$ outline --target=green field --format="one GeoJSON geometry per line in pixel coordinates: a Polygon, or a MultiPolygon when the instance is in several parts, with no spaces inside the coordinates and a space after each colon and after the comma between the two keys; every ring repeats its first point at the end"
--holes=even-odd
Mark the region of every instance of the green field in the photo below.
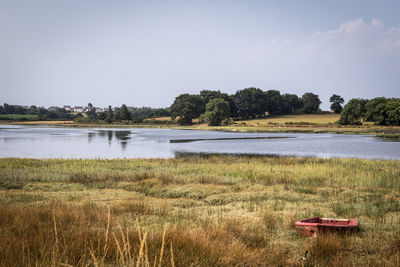
{"type": "Polygon", "coordinates": [[[20,119],[34,120],[38,119],[38,115],[20,114],[0,114],[0,119],[7,120],[22,120],[20,119]]]}
{"type": "Polygon", "coordinates": [[[165,266],[292,266],[298,265],[321,266],[333,265],[350,266],[400,266],[400,161],[298,158],[230,157],[188,158],[161,160],[60,160],[0,159],[0,234],[0,266],[7,266],[117,266],[144,266],[155,266],[161,262],[165,266]],[[293,226],[296,220],[312,216],[356,218],[361,226],[360,231],[351,235],[320,235],[316,238],[301,237],[293,226]],[[307,249],[309,253],[305,260],[301,259],[307,249]]]}

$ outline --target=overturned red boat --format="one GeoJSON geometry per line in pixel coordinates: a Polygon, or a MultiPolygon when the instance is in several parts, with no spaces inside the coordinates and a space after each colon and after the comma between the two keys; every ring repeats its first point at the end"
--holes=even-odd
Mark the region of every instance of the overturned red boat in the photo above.
{"type": "Polygon", "coordinates": [[[306,236],[314,236],[318,233],[325,232],[340,232],[353,231],[358,229],[358,222],[354,219],[343,219],[325,218],[316,217],[297,221],[295,224],[297,228],[300,233],[306,236]]]}

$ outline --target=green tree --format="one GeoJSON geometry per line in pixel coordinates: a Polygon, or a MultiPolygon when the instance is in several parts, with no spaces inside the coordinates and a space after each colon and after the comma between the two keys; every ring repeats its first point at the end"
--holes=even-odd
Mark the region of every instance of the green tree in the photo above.
{"type": "Polygon", "coordinates": [[[330,103],[332,103],[330,107],[330,109],[334,111],[334,113],[340,114],[343,108],[342,105],[344,102],[344,100],[341,96],[334,94],[330,97],[330,103]]]}
{"type": "Polygon", "coordinates": [[[200,96],[202,99],[204,107],[204,111],[202,113],[204,112],[207,104],[212,100],[217,98],[221,98],[229,103],[231,114],[232,115],[234,115],[236,112],[236,105],[234,101],[233,97],[232,97],[225,93],[221,93],[218,89],[218,91],[207,90],[203,90],[200,92],[200,96]]]}
{"type": "Polygon", "coordinates": [[[235,102],[237,107],[237,116],[244,118],[256,117],[259,115],[264,115],[266,108],[266,97],[263,91],[257,88],[252,87],[241,90],[237,91],[234,97],[235,102]]]}
{"type": "Polygon", "coordinates": [[[366,109],[366,121],[371,121],[376,123],[377,124],[381,125],[385,125],[386,123],[387,116],[385,107],[388,101],[389,100],[384,97],[379,97],[369,100],[365,107],[366,109]]]}
{"type": "Polygon", "coordinates": [[[28,114],[35,115],[39,114],[38,113],[38,109],[35,105],[31,105],[28,110],[28,114]]]}
{"type": "Polygon", "coordinates": [[[62,108],[56,108],[55,112],[57,120],[58,119],[72,119],[72,117],[71,113],[62,108]]]}
{"type": "Polygon", "coordinates": [[[115,107],[114,110],[114,121],[121,121],[121,116],[120,109],[119,107],[115,107]]]}
{"type": "Polygon", "coordinates": [[[303,103],[299,97],[295,94],[284,94],[283,96],[282,94],[281,107],[281,113],[284,114],[288,114],[295,113],[295,112],[303,107],[303,103]]]}
{"type": "Polygon", "coordinates": [[[100,120],[106,120],[107,116],[107,112],[102,112],[98,113],[98,114],[97,118],[100,120]]]}
{"type": "Polygon", "coordinates": [[[111,105],[109,105],[107,115],[105,121],[110,124],[112,123],[114,118],[113,111],[111,105]]]}
{"type": "Polygon", "coordinates": [[[314,94],[310,92],[306,92],[302,97],[303,105],[303,111],[306,113],[316,113],[319,109],[321,102],[318,95],[314,94]]]}
{"type": "Polygon", "coordinates": [[[228,102],[221,98],[215,98],[208,103],[206,107],[205,118],[206,122],[211,126],[220,126],[222,122],[230,117],[230,107],[228,102]]]}
{"type": "Polygon", "coordinates": [[[12,105],[10,105],[6,103],[4,103],[4,110],[6,114],[16,114],[16,111],[14,106],[12,105]]]}
{"type": "Polygon", "coordinates": [[[355,124],[357,125],[362,124],[362,123],[365,119],[366,112],[366,108],[365,107],[368,101],[369,100],[363,99],[351,99],[344,107],[340,115],[339,123],[343,125],[355,124]]]}
{"type": "Polygon", "coordinates": [[[279,91],[277,90],[269,90],[265,92],[265,99],[266,103],[265,110],[268,111],[269,115],[273,115],[281,113],[282,97],[279,91]]]}
{"type": "Polygon", "coordinates": [[[398,98],[393,98],[388,100],[385,106],[385,112],[387,115],[387,123],[390,124],[396,125],[400,125],[400,99],[398,98]]]}
{"type": "Polygon", "coordinates": [[[96,111],[95,107],[94,109],[92,105],[91,109],[89,105],[88,104],[89,109],[86,113],[87,117],[90,119],[95,119],[97,116],[96,111]]]}
{"type": "Polygon", "coordinates": [[[120,118],[123,120],[129,120],[131,119],[131,115],[129,111],[128,110],[127,106],[124,104],[123,104],[120,109],[119,111],[120,115],[120,118]]]}
{"type": "Polygon", "coordinates": [[[171,105],[170,110],[171,117],[174,121],[178,117],[178,123],[182,125],[191,125],[193,119],[198,118],[204,109],[203,106],[203,101],[199,95],[182,94],[175,98],[175,102],[171,105]]]}

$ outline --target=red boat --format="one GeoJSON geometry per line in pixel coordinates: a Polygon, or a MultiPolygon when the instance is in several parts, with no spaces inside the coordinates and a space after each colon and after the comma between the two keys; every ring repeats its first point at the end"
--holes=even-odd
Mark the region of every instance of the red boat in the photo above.
{"type": "Polygon", "coordinates": [[[341,219],[325,218],[316,217],[297,221],[295,224],[297,228],[300,233],[306,236],[314,236],[318,233],[325,232],[332,232],[334,231],[341,232],[357,230],[358,228],[358,222],[354,219],[341,219]]]}

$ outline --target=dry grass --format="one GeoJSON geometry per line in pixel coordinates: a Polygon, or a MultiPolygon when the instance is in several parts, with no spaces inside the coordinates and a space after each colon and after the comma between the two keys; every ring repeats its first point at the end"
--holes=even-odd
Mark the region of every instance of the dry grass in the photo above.
{"type": "Polygon", "coordinates": [[[145,123],[147,121],[171,121],[171,117],[158,117],[156,118],[152,118],[144,119],[145,123]]]}
{"type": "Polygon", "coordinates": [[[333,114],[315,114],[293,115],[269,116],[265,118],[261,119],[256,119],[252,120],[242,121],[244,123],[248,126],[267,126],[273,124],[289,124],[287,125],[294,124],[332,124],[338,121],[340,114],[336,114],[332,113],[333,114]]]}
{"type": "Polygon", "coordinates": [[[0,159],[0,166],[0,259],[0,266],[161,266],[226,266],[352,265],[357,266],[398,266],[400,262],[400,161],[381,161],[342,159],[254,158],[212,157],[162,160],[59,160],[0,159]],[[361,225],[361,231],[348,236],[320,235],[317,239],[301,237],[294,228],[294,221],[312,216],[341,217],[352,217],[358,219],[361,225]],[[307,249],[308,253],[306,259],[302,259],[307,249]]]}

